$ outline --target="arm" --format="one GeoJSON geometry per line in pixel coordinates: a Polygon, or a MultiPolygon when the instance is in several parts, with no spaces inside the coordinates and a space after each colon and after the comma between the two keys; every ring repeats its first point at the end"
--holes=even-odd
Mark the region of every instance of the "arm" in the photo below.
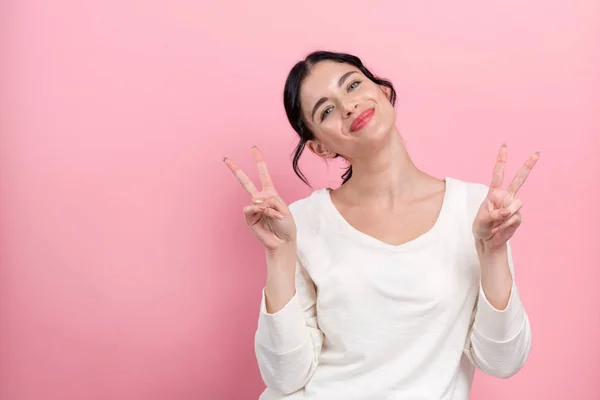
{"type": "Polygon", "coordinates": [[[528,317],[521,301],[513,278],[514,270],[510,243],[507,243],[505,251],[500,252],[491,256],[483,255],[479,258],[482,272],[482,276],[476,308],[473,325],[470,335],[469,355],[474,365],[484,373],[500,378],[508,378],[517,373],[523,366],[530,352],[531,340],[531,332],[528,317]]]}
{"type": "Polygon", "coordinates": [[[297,227],[290,209],[276,191],[263,156],[258,148],[253,147],[252,151],[257,164],[262,190],[258,191],[250,179],[232,160],[226,158],[222,159],[252,199],[252,204],[244,207],[245,222],[267,251],[267,280],[263,295],[257,330],[255,336],[255,350],[260,372],[267,387],[284,394],[295,392],[305,386],[315,370],[322,343],[322,335],[317,325],[316,308],[316,292],[315,287],[306,270],[297,259],[297,227]]]}
{"type": "Polygon", "coordinates": [[[292,393],[304,387],[314,373],[322,346],[323,336],[318,327],[316,311],[316,292],[314,284],[293,250],[289,249],[282,253],[274,254],[267,253],[267,284],[263,293],[257,331],[255,337],[255,351],[261,375],[267,387],[284,394],[292,393]],[[293,275],[285,271],[294,271],[293,275]],[[288,268],[292,262],[292,269],[288,268]]]}
{"type": "Polygon", "coordinates": [[[531,155],[509,185],[507,189],[503,189],[504,169],[507,154],[506,145],[503,145],[498,153],[490,186],[475,185],[467,198],[469,218],[472,223],[474,243],[481,270],[481,278],[477,303],[473,316],[472,328],[469,334],[468,354],[474,365],[482,371],[490,375],[501,378],[507,378],[517,373],[525,365],[531,346],[531,330],[528,317],[522,304],[515,283],[511,246],[509,240],[521,224],[521,213],[522,201],[515,197],[539,158],[539,152],[531,155]]]}
{"type": "Polygon", "coordinates": [[[514,234],[521,223],[520,209],[523,202],[515,196],[539,158],[539,152],[531,155],[507,188],[503,190],[504,167],[506,162],[507,148],[504,144],[499,151],[490,186],[479,185],[467,199],[472,226],[475,247],[481,270],[481,277],[478,300],[474,314],[473,326],[470,335],[469,354],[474,365],[487,374],[502,378],[507,378],[515,374],[522,368],[529,354],[531,342],[531,332],[528,318],[518,294],[514,280],[514,268],[509,240],[514,234]]]}

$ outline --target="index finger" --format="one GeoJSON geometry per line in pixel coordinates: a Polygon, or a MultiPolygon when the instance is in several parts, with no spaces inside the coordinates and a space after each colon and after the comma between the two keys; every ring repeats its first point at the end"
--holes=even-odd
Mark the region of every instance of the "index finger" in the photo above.
{"type": "Polygon", "coordinates": [[[506,144],[503,144],[500,149],[497,158],[493,173],[492,180],[490,187],[491,188],[499,189],[502,188],[503,181],[504,175],[504,170],[507,158],[507,149],[506,144]]]}
{"type": "Polygon", "coordinates": [[[259,149],[255,146],[253,146],[252,151],[254,158],[256,162],[259,173],[259,178],[261,182],[263,190],[274,189],[274,185],[270,176],[267,165],[259,149]]]}
{"type": "Polygon", "coordinates": [[[509,186],[507,190],[514,197],[518,191],[522,186],[526,180],[529,174],[538,160],[540,156],[539,151],[530,156],[514,178],[509,186]]]}
{"type": "Polygon", "coordinates": [[[241,184],[248,194],[254,198],[258,197],[259,193],[255,186],[245,173],[244,173],[242,169],[237,166],[233,161],[225,157],[223,161],[232,172],[241,184]]]}

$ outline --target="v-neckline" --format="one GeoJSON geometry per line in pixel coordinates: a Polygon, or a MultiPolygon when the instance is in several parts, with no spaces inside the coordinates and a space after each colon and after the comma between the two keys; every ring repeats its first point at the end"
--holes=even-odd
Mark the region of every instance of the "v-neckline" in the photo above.
{"type": "Polygon", "coordinates": [[[423,244],[434,238],[440,230],[444,223],[452,190],[453,178],[446,177],[443,179],[446,183],[440,211],[435,222],[429,230],[413,239],[398,245],[393,245],[376,238],[359,230],[349,223],[336,207],[331,198],[331,188],[324,188],[320,190],[324,205],[329,215],[342,231],[344,233],[363,243],[380,247],[395,251],[403,251],[411,249],[423,244]]]}

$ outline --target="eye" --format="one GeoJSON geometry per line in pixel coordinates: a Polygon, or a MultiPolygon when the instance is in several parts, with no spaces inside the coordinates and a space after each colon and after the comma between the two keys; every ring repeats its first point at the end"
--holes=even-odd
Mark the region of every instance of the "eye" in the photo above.
{"type": "Polygon", "coordinates": [[[321,117],[321,121],[323,121],[326,117],[329,114],[333,111],[333,107],[329,106],[331,107],[328,107],[322,112],[321,117]]]}
{"type": "Polygon", "coordinates": [[[352,83],[348,86],[348,91],[354,90],[355,88],[359,86],[361,82],[360,81],[356,81],[352,83]]]}

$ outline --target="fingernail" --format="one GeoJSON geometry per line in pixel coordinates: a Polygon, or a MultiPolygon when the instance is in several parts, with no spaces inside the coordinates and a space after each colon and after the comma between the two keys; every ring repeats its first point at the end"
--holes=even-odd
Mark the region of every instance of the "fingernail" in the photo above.
{"type": "Polygon", "coordinates": [[[227,159],[227,157],[223,157],[222,161],[225,162],[227,159]]]}
{"type": "Polygon", "coordinates": [[[280,220],[284,219],[284,218],[281,214],[277,213],[276,215],[275,213],[275,217],[280,220]]]}
{"type": "Polygon", "coordinates": [[[503,142],[502,147],[507,147],[507,145],[508,144],[504,143],[503,142]]]}
{"type": "Polygon", "coordinates": [[[257,147],[255,146],[254,144],[252,147],[253,149],[257,147]]]}
{"type": "Polygon", "coordinates": [[[537,155],[540,156],[540,152],[538,151],[534,153],[537,155]]]}

